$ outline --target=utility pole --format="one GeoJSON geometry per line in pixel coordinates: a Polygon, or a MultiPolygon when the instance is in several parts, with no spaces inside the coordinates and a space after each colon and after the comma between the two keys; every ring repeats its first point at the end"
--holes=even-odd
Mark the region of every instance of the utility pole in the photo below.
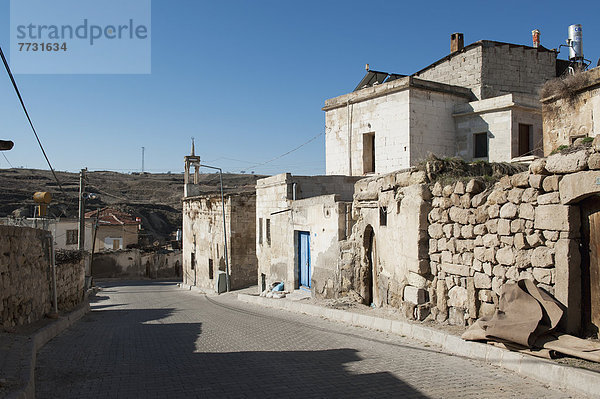
{"type": "Polygon", "coordinates": [[[79,217],[78,240],[78,248],[80,251],[84,250],[85,240],[85,200],[84,196],[85,188],[85,173],[87,172],[87,168],[81,169],[80,173],[79,196],[79,217]]]}
{"type": "Polygon", "coordinates": [[[144,169],[144,159],[145,147],[141,147],[142,151],[142,172],[143,174],[145,170],[144,169]]]}

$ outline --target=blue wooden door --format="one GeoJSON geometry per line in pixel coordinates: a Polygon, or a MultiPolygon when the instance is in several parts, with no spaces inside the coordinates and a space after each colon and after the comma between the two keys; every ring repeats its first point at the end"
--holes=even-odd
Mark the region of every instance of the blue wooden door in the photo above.
{"type": "Polygon", "coordinates": [[[310,232],[299,232],[298,243],[299,241],[299,275],[300,285],[306,287],[310,287],[310,232]]]}

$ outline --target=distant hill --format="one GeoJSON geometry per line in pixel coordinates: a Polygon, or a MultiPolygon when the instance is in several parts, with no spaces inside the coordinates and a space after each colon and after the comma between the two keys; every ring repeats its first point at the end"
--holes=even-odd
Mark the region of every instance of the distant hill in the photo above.
{"type": "MultiPolygon", "coordinates": [[[[170,234],[180,228],[182,223],[183,174],[149,174],[127,174],[105,171],[87,172],[86,192],[98,194],[98,199],[86,201],[86,211],[109,206],[128,212],[142,219],[143,226],[150,239],[162,241],[168,238],[170,234]]],[[[46,191],[52,194],[53,200],[49,207],[49,215],[57,217],[77,217],[78,209],[79,173],[56,172],[65,193],[62,193],[50,171],[31,169],[14,169],[0,169],[0,217],[13,216],[32,217],[34,208],[33,193],[37,191],[46,191]]],[[[255,181],[263,176],[244,174],[223,174],[225,193],[240,192],[251,192],[255,190],[255,181]]],[[[200,179],[201,194],[219,194],[219,174],[201,174],[200,179]]]]}

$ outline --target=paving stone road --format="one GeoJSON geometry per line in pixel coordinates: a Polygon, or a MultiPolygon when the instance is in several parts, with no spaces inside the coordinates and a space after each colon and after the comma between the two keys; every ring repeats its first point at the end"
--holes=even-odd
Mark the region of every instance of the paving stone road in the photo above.
{"type": "Polygon", "coordinates": [[[551,389],[538,382],[480,362],[440,353],[433,347],[395,335],[350,326],[307,315],[302,315],[238,302],[233,294],[209,296],[179,289],[173,282],[106,282],[92,304],[92,312],[72,327],[51,341],[39,352],[36,373],[36,397],[41,398],[292,398],[566,398],[579,396],[551,389]]]}

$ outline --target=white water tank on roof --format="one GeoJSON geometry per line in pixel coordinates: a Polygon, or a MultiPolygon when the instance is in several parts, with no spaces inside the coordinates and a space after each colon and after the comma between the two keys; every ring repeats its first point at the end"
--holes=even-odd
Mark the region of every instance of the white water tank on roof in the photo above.
{"type": "Polygon", "coordinates": [[[568,36],[568,41],[570,46],[569,51],[569,60],[574,61],[583,60],[583,53],[582,30],[582,25],[580,24],[569,25],[568,36]]]}

